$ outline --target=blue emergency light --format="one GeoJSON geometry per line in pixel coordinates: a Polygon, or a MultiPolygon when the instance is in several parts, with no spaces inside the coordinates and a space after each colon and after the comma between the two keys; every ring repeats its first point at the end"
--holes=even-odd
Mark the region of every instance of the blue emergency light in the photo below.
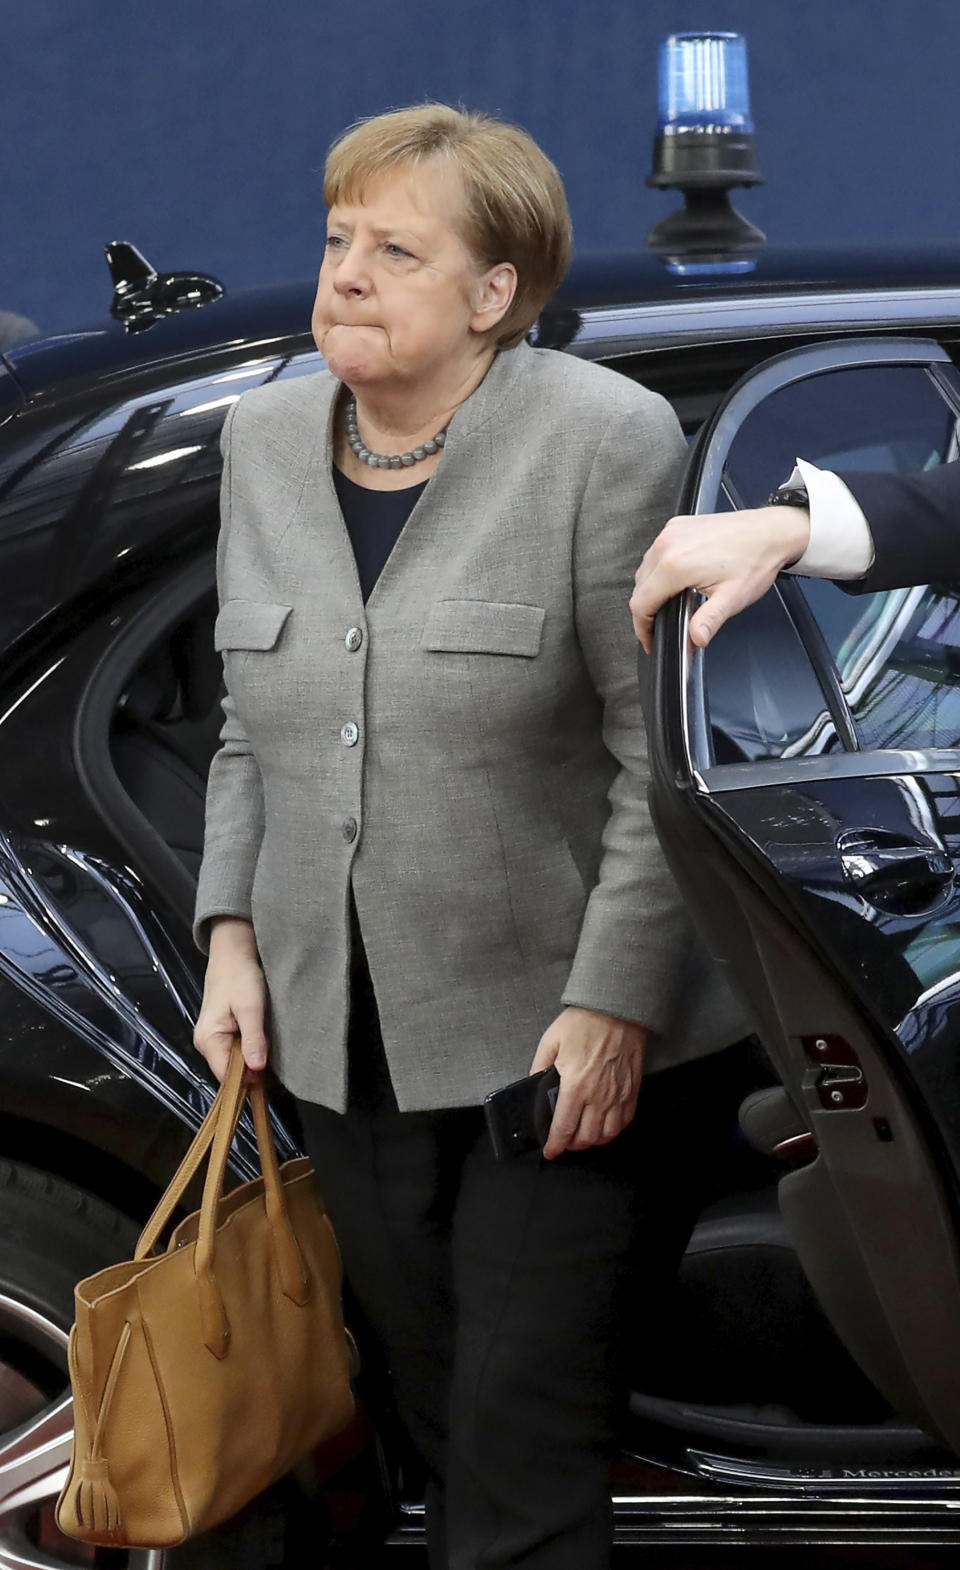
{"type": "Polygon", "coordinates": [[[750,115],[746,39],[737,33],[681,33],[668,36],[661,44],[659,54],[659,110],[658,131],[676,134],[706,127],[727,127],[749,133],[754,130],[750,115]]]}
{"type": "Polygon", "coordinates": [[[731,188],[762,183],[754,148],[754,128],[750,113],[746,39],[732,32],[673,33],[662,41],[659,54],[659,108],[652,169],[646,184],[656,188],[679,188],[684,192],[685,207],[653,227],[646,244],[666,261],[672,269],[686,273],[749,266],[766,237],[731,207],[728,193],[731,188]]]}

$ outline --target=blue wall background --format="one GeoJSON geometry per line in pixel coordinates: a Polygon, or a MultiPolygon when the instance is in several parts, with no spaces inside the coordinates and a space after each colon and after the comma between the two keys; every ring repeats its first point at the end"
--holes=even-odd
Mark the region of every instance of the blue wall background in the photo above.
{"type": "Polygon", "coordinates": [[[101,244],[112,238],[132,239],[160,269],[197,267],[236,287],[313,275],[319,260],[322,232],[321,172],[327,145],[352,119],[430,96],[496,111],[527,126],[557,163],[567,183],[579,247],[584,250],[641,246],[647,229],[676,199],[644,188],[656,113],[656,45],[666,31],[706,27],[737,29],[748,37],[759,160],[768,184],[739,196],[741,209],[778,243],[960,239],[957,100],[960,71],[960,4],[953,0],[588,0],[215,0],[164,0],[162,7],[115,0],[0,0],[0,210],[3,214],[0,307],[21,311],[51,332],[101,314],[110,298],[101,244]]]}

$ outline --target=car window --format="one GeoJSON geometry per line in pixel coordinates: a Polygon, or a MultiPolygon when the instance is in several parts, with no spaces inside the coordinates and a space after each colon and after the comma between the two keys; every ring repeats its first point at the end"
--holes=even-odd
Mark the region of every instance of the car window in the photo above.
{"type": "MultiPolygon", "coordinates": [[[[814,669],[832,661],[863,749],[960,747],[960,588],[941,585],[854,596],[823,580],[797,579],[815,625],[800,638],[776,591],[771,591],[724,646],[718,638],[704,661],[705,686],[713,727],[717,762],[726,761],[727,732],[743,757],[796,756],[839,746],[822,694],[814,669]]],[[[912,473],[954,459],[958,454],[957,419],[933,377],[923,366],[865,366],[823,372],[771,392],[744,420],[731,445],[725,469],[725,485],[739,506],[757,506],[791,473],[797,455],[826,468],[912,473]]]]}
{"type": "Polygon", "coordinates": [[[828,639],[863,748],[955,748],[960,743],[960,589],[925,587],[852,597],[826,581],[804,580],[803,591],[828,639]]]}
{"type": "Polygon", "coordinates": [[[945,461],[955,444],[956,420],[927,369],[912,366],[869,366],[825,372],[785,386],[764,399],[745,420],[731,446],[725,471],[744,507],[763,505],[771,491],[790,477],[797,455],[826,468],[915,472],[945,461]]]}
{"type": "Polygon", "coordinates": [[[817,676],[776,588],[718,631],[705,653],[703,670],[714,760],[718,764],[818,754],[832,751],[840,744],[817,676]]]}

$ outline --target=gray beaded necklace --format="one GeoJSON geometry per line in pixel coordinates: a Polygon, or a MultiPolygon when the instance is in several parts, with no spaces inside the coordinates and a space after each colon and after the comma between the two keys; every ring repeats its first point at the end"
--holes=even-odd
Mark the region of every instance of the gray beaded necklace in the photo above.
{"type": "Polygon", "coordinates": [[[411,466],[442,449],[445,443],[446,428],[418,447],[399,455],[381,455],[370,452],[363,443],[358,430],[356,397],[350,397],[345,410],[346,433],[349,446],[360,462],[383,469],[397,469],[411,466]]]}

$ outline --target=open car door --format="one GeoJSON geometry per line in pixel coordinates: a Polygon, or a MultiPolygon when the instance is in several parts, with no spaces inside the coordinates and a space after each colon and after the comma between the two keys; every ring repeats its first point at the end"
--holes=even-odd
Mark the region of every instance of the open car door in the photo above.
{"type": "MultiPolygon", "coordinates": [[[[781,1144],[791,1161],[779,1185],[780,1205],[795,1247],[825,1312],[854,1358],[895,1409],[960,1453],[960,884],[960,584],[854,596],[828,582],[782,577],[765,598],[728,624],[704,652],[690,649],[687,628],[697,595],[674,600],[658,617],[653,676],[651,805],[668,857],[708,943],[749,1005],[784,1089],[784,1109],[795,1120],[781,1144]]],[[[960,378],[936,342],[872,338],[816,345],[778,356],[749,374],[726,398],[692,448],[680,509],[687,514],[761,505],[801,457],[830,469],[914,471],[957,458],[960,378]]]]}

